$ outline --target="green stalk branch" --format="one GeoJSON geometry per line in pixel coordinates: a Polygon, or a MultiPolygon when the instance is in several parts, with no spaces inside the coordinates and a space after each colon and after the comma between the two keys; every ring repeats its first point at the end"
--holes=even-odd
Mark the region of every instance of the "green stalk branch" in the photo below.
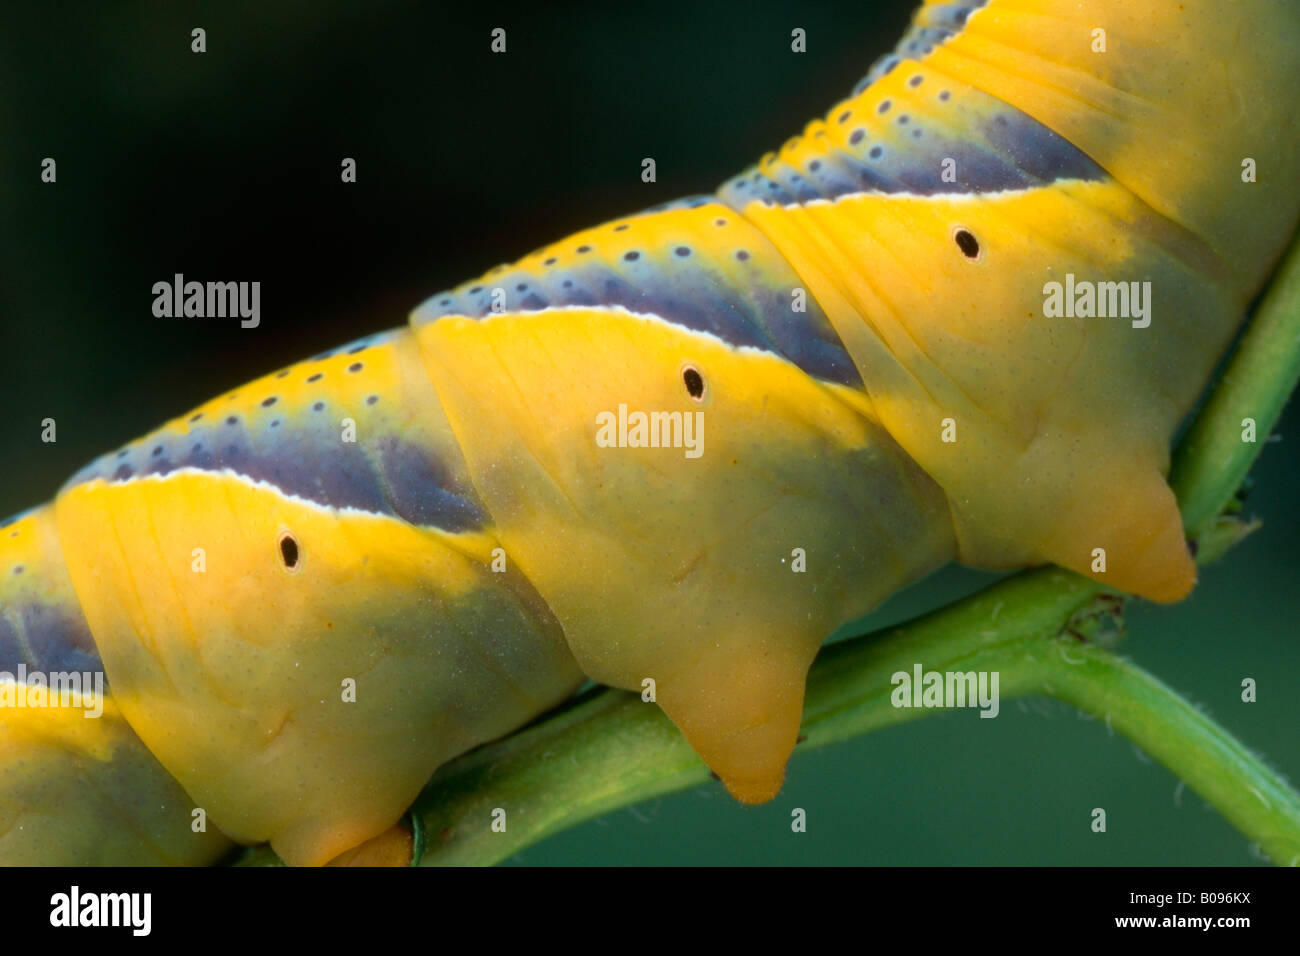
{"type": "Polygon", "coordinates": [[[1231,361],[1179,447],[1169,476],[1188,530],[1197,531],[1221,513],[1237,491],[1300,380],[1300,237],[1292,242],[1231,361]],[[1251,444],[1242,440],[1244,418],[1256,422],[1257,441],[1251,444]]]}
{"type": "MultiPolygon", "coordinates": [[[[892,706],[892,675],[920,663],[926,671],[998,671],[1002,701],[1029,695],[1049,695],[1068,702],[1108,723],[1172,770],[1280,864],[1300,860],[1300,796],[1246,748],[1158,680],[1095,643],[1060,634],[1063,622],[1087,632],[1106,627],[1116,608],[1116,597],[1093,582],[1060,569],[1042,569],[1011,578],[963,601],[880,635],[830,645],[819,657],[810,674],[803,732],[796,754],[927,715],[931,710],[892,706]]],[[[435,777],[413,810],[425,826],[425,864],[493,864],[556,832],[608,811],[707,782],[709,773],[660,709],[627,692],[607,690],[591,693],[566,710],[510,738],[486,746],[446,766],[435,777]],[[507,831],[493,832],[489,823],[497,806],[507,811],[507,831]]]]}
{"type": "Polygon", "coordinates": [[[1278,864],[1300,866],[1300,795],[1238,740],[1157,679],[1129,661],[1090,645],[1064,655],[1043,672],[1053,696],[1099,716],[1104,712],[1108,726],[1139,744],[1144,750],[1176,774],[1278,864]]]}
{"type": "MultiPolygon", "coordinates": [[[[553,833],[618,808],[707,782],[710,773],[658,707],[624,691],[603,690],[589,694],[574,706],[506,740],[487,745],[440,770],[413,810],[425,825],[425,864],[493,864],[553,833]],[[506,808],[509,822],[505,833],[492,832],[488,824],[494,807],[506,808]]],[[[920,662],[926,670],[1000,670],[1001,697],[1041,691],[1034,666],[1021,649],[1047,628],[1058,630],[1060,623],[1102,591],[1097,584],[1064,571],[1051,569],[1018,576],[948,608],[930,614],[878,638],[859,638],[831,645],[818,658],[809,675],[802,737],[795,754],[926,715],[926,709],[892,707],[892,674],[920,662]]]]}

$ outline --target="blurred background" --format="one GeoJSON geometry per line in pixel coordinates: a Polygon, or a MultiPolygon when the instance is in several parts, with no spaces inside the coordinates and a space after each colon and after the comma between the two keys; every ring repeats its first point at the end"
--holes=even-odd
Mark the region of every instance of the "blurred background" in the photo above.
{"type": "MultiPolygon", "coordinates": [[[[0,518],[44,501],[82,464],[239,382],[366,333],[399,325],[425,297],[580,228],[688,193],[706,192],[826,111],[903,32],[911,0],[546,5],[302,2],[182,2],[9,5],[0,13],[0,394],[0,518]],[[233,319],[155,319],[151,286],[179,272],[196,279],[262,281],[262,325],[246,331],[233,319]],[[339,183],[341,158],[357,159],[358,183],[339,183]],[[507,29],[507,54],[489,52],[491,29],[507,29]],[[57,185],[39,182],[44,157],[57,160],[57,185]],[[41,419],[57,420],[57,444],[40,442],[41,419]],[[192,28],[207,30],[207,53],[190,53],[192,28]],[[807,30],[807,53],[790,53],[790,31],[807,30]],[[642,183],[640,161],[655,157],[659,181],[642,183]]],[[[782,795],[765,808],[740,807],[716,784],[587,822],[515,857],[517,864],[1260,864],[1244,838],[1126,741],[1057,702],[1005,702],[998,720],[979,720],[975,711],[944,714],[795,758],[782,795]],[[790,833],[790,808],[808,810],[808,833],[790,833]],[[1107,809],[1108,833],[1090,832],[1090,810],[1107,809]]],[[[1300,412],[1291,408],[1259,463],[1247,512],[1264,518],[1264,528],[1205,574],[1193,597],[1176,608],[1130,607],[1127,653],[1212,714],[1285,773],[1300,775],[1300,645],[1297,641],[1300,503],[1293,491],[1300,412]],[[1259,681],[1258,703],[1239,701],[1243,677],[1259,681]]],[[[897,621],[978,587],[993,577],[953,567],[890,601],[870,623],[897,621]]]]}

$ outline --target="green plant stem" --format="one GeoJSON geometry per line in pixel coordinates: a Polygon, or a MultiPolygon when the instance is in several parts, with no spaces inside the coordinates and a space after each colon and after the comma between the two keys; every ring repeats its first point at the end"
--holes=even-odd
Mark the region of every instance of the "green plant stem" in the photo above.
{"type": "Polygon", "coordinates": [[[1106,719],[1107,726],[1133,740],[1198,793],[1232,825],[1252,839],[1276,864],[1300,865],[1300,797],[1291,786],[1231,734],[1196,709],[1166,685],[1131,662],[1089,645],[1065,653],[1044,676],[1050,685],[1046,693],[1106,719]]]}
{"type": "MultiPolygon", "coordinates": [[[[710,773],[658,707],[626,692],[605,690],[587,696],[575,706],[506,740],[490,744],[441,768],[414,809],[427,827],[426,864],[492,864],[555,832],[611,810],[707,782],[710,773]],[[497,806],[506,810],[508,824],[505,833],[490,830],[491,812],[497,806]]],[[[1021,575],[958,604],[930,614],[876,639],[854,639],[830,646],[819,657],[810,671],[802,737],[797,753],[925,715],[926,710],[894,708],[890,702],[892,674],[919,661],[928,670],[1001,668],[1005,698],[1007,672],[1026,663],[1017,648],[1038,629],[1066,617],[1101,591],[1098,584],[1054,568],[1021,575]]],[[[1030,672],[1016,673],[1016,681],[1031,686],[1030,672]]]]}
{"type": "MultiPolygon", "coordinates": [[[[1300,797],[1246,748],[1155,678],[1103,648],[1056,634],[1062,622],[1089,608],[1106,591],[1091,581],[1052,568],[1020,575],[957,604],[874,638],[852,639],[827,648],[810,673],[801,752],[927,715],[927,710],[892,706],[893,674],[920,663],[925,670],[998,672],[1001,700],[1039,693],[1058,697],[1103,720],[1161,761],[1280,863],[1300,856],[1300,797]]],[[[660,710],[623,691],[605,691],[592,695],[555,718],[457,760],[438,774],[415,809],[429,830],[425,864],[492,864],[555,832],[611,810],[705,782],[709,773],[660,710]],[[491,831],[491,812],[498,807],[507,810],[506,832],[491,831]]]]}
{"type": "Polygon", "coordinates": [[[1292,242],[1233,357],[1198,416],[1181,443],[1171,469],[1170,483],[1176,494],[1187,530],[1195,531],[1218,516],[1240,486],[1300,379],[1300,238],[1292,242]],[[1256,442],[1242,441],[1244,418],[1256,422],[1256,442]]]}
{"type": "MultiPolygon", "coordinates": [[[[1152,675],[1100,646],[1057,634],[1061,622],[1093,607],[1109,607],[1097,599],[1108,592],[1089,580],[1053,568],[1017,576],[957,604],[879,636],[846,641],[827,648],[810,673],[800,753],[924,716],[932,711],[893,706],[894,674],[919,663],[927,671],[998,672],[1000,700],[1046,694],[1074,705],[1131,739],[1183,780],[1279,864],[1300,860],[1300,796],[1247,748],[1152,675]]],[[[628,693],[606,690],[590,695],[556,717],[455,761],[438,773],[414,810],[427,826],[426,864],[493,864],[551,834],[614,809],[701,784],[709,773],[660,709],[628,693]],[[506,832],[494,832],[489,825],[495,808],[506,811],[506,832]]]]}

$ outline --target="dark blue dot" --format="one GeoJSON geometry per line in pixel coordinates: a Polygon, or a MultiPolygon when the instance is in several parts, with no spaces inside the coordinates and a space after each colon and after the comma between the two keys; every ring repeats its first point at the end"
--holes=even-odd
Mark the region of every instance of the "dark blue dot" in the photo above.
{"type": "Polygon", "coordinates": [[[274,395],[265,399],[261,403],[262,407],[270,407],[276,403],[278,399],[274,395]]]}
{"type": "Polygon", "coordinates": [[[550,257],[544,261],[544,266],[551,266],[555,264],[557,260],[555,257],[550,257]]]}
{"type": "Polygon", "coordinates": [[[809,172],[815,172],[820,169],[821,165],[821,160],[813,160],[809,165],[809,172]]]}
{"type": "Polygon", "coordinates": [[[904,115],[899,116],[897,122],[901,125],[906,125],[910,121],[910,117],[906,114],[902,114],[904,115]]]}
{"type": "Polygon", "coordinates": [[[439,302],[443,307],[450,305],[452,299],[448,298],[444,298],[439,302]]]}
{"type": "Polygon", "coordinates": [[[584,254],[591,251],[591,247],[588,245],[582,245],[576,248],[576,252],[580,254],[584,254]]]}
{"type": "Polygon", "coordinates": [[[851,114],[851,110],[845,110],[838,118],[838,122],[841,124],[845,123],[850,118],[851,114]]]}
{"type": "Polygon", "coordinates": [[[314,411],[319,411],[323,410],[325,406],[324,402],[317,401],[312,407],[314,411]]]}
{"type": "Polygon", "coordinates": [[[378,395],[371,395],[367,397],[366,402],[367,405],[373,405],[377,403],[378,399],[378,395]]]}
{"type": "Polygon", "coordinates": [[[323,377],[323,373],[317,373],[308,377],[306,381],[310,384],[319,380],[323,377]]]}
{"type": "Polygon", "coordinates": [[[919,75],[915,75],[909,79],[909,85],[913,87],[919,86],[923,81],[923,77],[919,75]]]}
{"type": "Polygon", "coordinates": [[[680,257],[684,257],[689,256],[691,251],[688,247],[684,246],[678,246],[675,250],[675,254],[680,257]]]}
{"type": "Polygon", "coordinates": [[[16,565],[13,569],[13,574],[18,575],[22,574],[24,570],[24,565],[16,565]]]}
{"type": "Polygon", "coordinates": [[[635,261],[640,258],[640,253],[636,251],[629,251],[622,257],[627,261],[635,261]]]}
{"type": "Polygon", "coordinates": [[[883,114],[887,112],[891,107],[893,101],[885,100],[881,102],[878,108],[878,114],[883,114]]]}
{"type": "Polygon", "coordinates": [[[882,147],[878,146],[874,146],[869,152],[869,156],[874,159],[879,158],[883,152],[882,147]]]}
{"type": "Polygon", "coordinates": [[[715,225],[721,227],[727,225],[727,220],[720,218],[715,221],[715,225]]]}
{"type": "Polygon", "coordinates": [[[232,426],[238,424],[238,418],[235,416],[229,416],[226,420],[226,424],[232,426]]]}
{"type": "Polygon", "coordinates": [[[201,451],[203,446],[201,442],[193,445],[191,449],[192,453],[197,453],[201,451]]]}
{"type": "Polygon", "coordinates": [[[950,92],[947,90],[945,90],[940,93],[938,98],[942,101],[947,101],[950,97],[950,92]]]}
{"type": "Polygon", "coordinates": [[[527,283],[519,283],[516,287],[516,291],[521,292],[526,291],[527,287],[527,283]]]}
{"type": "Polygon", "coordinates": [[[738,260],[743,261],[747,260],[749,257],[749,253],[745,250],[738,250],[735,255],[738,260]]]}
{"type": "Polygon", "coordinates": [[[366,349],[368,346],[363,344],[349,350],[347,354],[356,354],[366,349]]]}
{"type": "Polygon", "coordinates": [[[199,421],[203,417],[202,413],[197,413],[193,415],[189,418],[190,423],[199,421]]]}
{"type": "Polygon", "coordinates": [[[151,453],[153,457],[158,457],[163,453],[164,449],[162,445],[158,445],[153,449],[151,453]]]}
{"type": "Polygon", "coordinates": [[[623,231],[628,228],[628,224],[625,223],[615,226],[613,231],[623,231]]]}
{"type": "Polygon", "coordinates": [[[469,290],[469,294],[477,294],[482,291],[482,286],[475,286],[469,290]]]}
{"type": "Polygon", "coordinates": [[[290,370],[286,369],[279,372],[275,377],[279,379],[286,377],[290,374],[290,370]]]}
{"type": "Polygon", "coordinates": [[[119,459],[126,457],[130,450],[125,448],[120,450],[116,453],[116,457],[119,459]]]}
{"type": "Polygon", "coordinates": [[[282,420],[279,419],[275,419],[270,423],[270,427],[274,428],[279,426],[282,420]]]}
{"type": "Polygon", "coordinates": [[[363,368],[363,364],[360,362],[353,362],[346,370],[350,373],[354,373],[359,371],[363,368]]]}
{"type": "Polygon", "coordinates": [[[850,144],[855,145],[859,143],[864,138],[865,134],[864,129],[858,128],[850,135],[850,144]]]}
{"type": "Polygon", "coordinates": [[[565,288],[570,288],[573,284],[572,280],[565,279],[561,285],[565,288]]]}

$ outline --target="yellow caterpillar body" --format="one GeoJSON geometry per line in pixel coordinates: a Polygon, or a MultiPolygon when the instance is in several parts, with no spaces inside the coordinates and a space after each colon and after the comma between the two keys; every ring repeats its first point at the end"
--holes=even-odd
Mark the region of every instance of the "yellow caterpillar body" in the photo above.
{"type": "Polygon", "coordinates": [[[798,732],[806,671],[824,638],[901,587],[953,559],[989,569],[1053,562],[1158,602],[1184,598],[1196,580],[1167,473],[1170,442],[1297,222],[1300,7],[1283,0],[972,0],[922,5],[911,30],[851,97],[720,190],[586,230],[426,301],[405,326],[275,372],[218,398],[86,466],[47,504],[0,528],[0,669],[16,675],[0,713],[0,863],[212,862],[235,842],[268,842],[291,864],[323,864],[390,829],[440,763],[516,728],[570,695],[585,678],[640,692],[652,680],[657,702],[738,799],[761,803],[777,794],[798,732]],[[105,676],[103,695],[53,676],[105,676]]]}

